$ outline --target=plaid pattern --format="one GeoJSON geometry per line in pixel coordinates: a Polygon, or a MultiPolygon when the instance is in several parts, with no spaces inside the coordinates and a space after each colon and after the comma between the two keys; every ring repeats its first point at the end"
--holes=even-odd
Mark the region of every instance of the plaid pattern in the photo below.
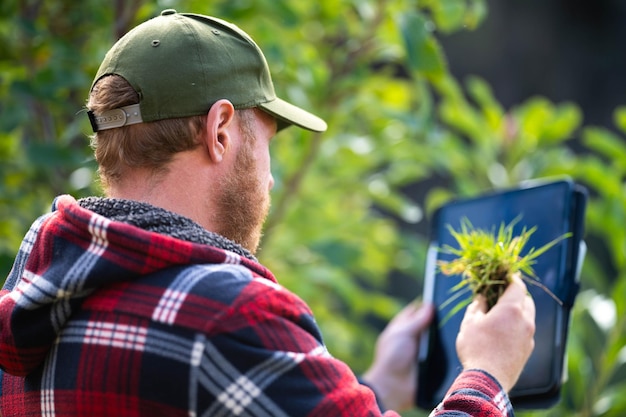
{"type": "MultiPolygon", "coordinates": [[[[329,356],[310,310],[302,300],[279,285],[268,270],[254,261],[215,247],[191,243],[110,220],[80,207],[72,197],[62,196],[55,200],[54,211],[36,221],[24,240],[0,298],[0,365],[4,371],[0,376],[0,411],[3,416],[189,416],[383,416],[372,390],[360,384],[347,365],[329,356]]],[[[488,376],[481,375],[485,391],[461,393],[462,397],[475,397],[480,407],[490,407],[498,387],[488,376]]],[[[398,416],[389,410],[384,416],[398,416]]]]}
{"type": "Polygon", "coordinates": [[[513,417],[514,413],[511,404],[507,395],[493,377],[489,374],[481,370],[467,370],[460,374],[449,390],[447,396],[437,408],[431,413],[431,417],[434,416],[447,415],[448,411],[457,410],[461,410],[464,412],[452,414],[456,416],[489,417],[513,417]]]}

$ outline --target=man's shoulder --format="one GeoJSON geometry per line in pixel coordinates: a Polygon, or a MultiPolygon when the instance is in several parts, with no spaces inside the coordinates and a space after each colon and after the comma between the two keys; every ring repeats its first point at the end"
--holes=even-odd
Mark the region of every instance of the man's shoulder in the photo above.
{"type": "Polygon", "coordinates": [[[266,314],[285,315],[289,317],[308,315],[312,315],[306,303],[293,293],[271,280],[263,277],[241,264],[198,264],[168,268],[121,283],[102,288],[88,298],[83,306],[84,309],[133,314],[170,325],[174,324],[197,329],[206,329],[208,322],[223,320],[234,315],[242,315],[254,310],[262,311],[266,314]]]}

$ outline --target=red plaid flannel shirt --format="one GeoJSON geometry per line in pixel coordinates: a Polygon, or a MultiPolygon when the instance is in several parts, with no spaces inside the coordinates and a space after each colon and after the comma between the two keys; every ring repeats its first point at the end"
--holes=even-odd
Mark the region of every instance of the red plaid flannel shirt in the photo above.
{"type": "MultiPolygon", "coordinates": [[[[26,235],[0,298],[0,367],[4,370],[0,379],[0,411],[3,416],[152,416],[381,416],[373,391],[359,383],[349,367],[329,355],[310,310],[300,298],[278,285],[272,274],[261,265],[239,255],[215,247],[188,242],[116,222],[82,208],[68,195],[56,199],[53,212],[37,220],[26,235]]],[[[479,372],[466,372],[458,379],[443,407],[432,414],[450,416],[444,407],[478,416],[506,415],[511,405],[494,380],[479,372]]],[[[398,415],[388,410],[386,417],[398,415]]]]}

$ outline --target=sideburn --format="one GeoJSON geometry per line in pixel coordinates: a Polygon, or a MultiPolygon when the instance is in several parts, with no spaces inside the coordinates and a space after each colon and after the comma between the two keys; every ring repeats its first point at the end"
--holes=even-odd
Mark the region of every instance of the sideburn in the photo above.
{"type": "Polygon", "coordinates": [[[257,177],[256,161],[253,152],[255,138],[247,129],[243,128],[244,143],[236,159],[234,170],[230,176],[221,178],[221,197],[218,202],[219,214],[217,212],[219,228],[217,232],[223,236],[241,245],[254,254],[258,248],[262,233],[262,227],[269,211],[270,201],[268,191],[263,188],[261,179],[257,177]]]}

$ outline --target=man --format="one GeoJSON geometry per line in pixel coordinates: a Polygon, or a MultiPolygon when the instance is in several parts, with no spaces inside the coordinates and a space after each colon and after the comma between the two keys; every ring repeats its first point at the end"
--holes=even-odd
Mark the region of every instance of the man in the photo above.
{"type": "MultiPolygon", "coordinates": [[[[93,144],[106,197],[77,200],[62,195],[53,202],[53,211],[37,220],[26,235],[0,298],[0,364],[2,368],[0,410],[3,416],[314,416],[382,416],[381,407],[400,410],[411,406],[415,394],[417,341],[433,314],[431,306],[407,306],[389,325],[379,339],[373,365],[360,381],[344,363],[333,358],[326,350],[311,311],[303,301],[279,285],[274,276],[254,258],[273,183],[270,171],[269,143],[277,130],[293,124],[312,131],[324,131],[327,125],[318,117],[276,98],[265,58],[254,42],[238,28],[219,19],[169,10],[129,32],[108,52],[93,83],[87,107],[94,131],[93,144]]],[[[514,385],[533,347],[534,306],[518,278],[489,313],[480,298],[469,307],[458,339],[458,351],[465,369],[434,415],[512,415],[506,392],[514,385]]]]}

